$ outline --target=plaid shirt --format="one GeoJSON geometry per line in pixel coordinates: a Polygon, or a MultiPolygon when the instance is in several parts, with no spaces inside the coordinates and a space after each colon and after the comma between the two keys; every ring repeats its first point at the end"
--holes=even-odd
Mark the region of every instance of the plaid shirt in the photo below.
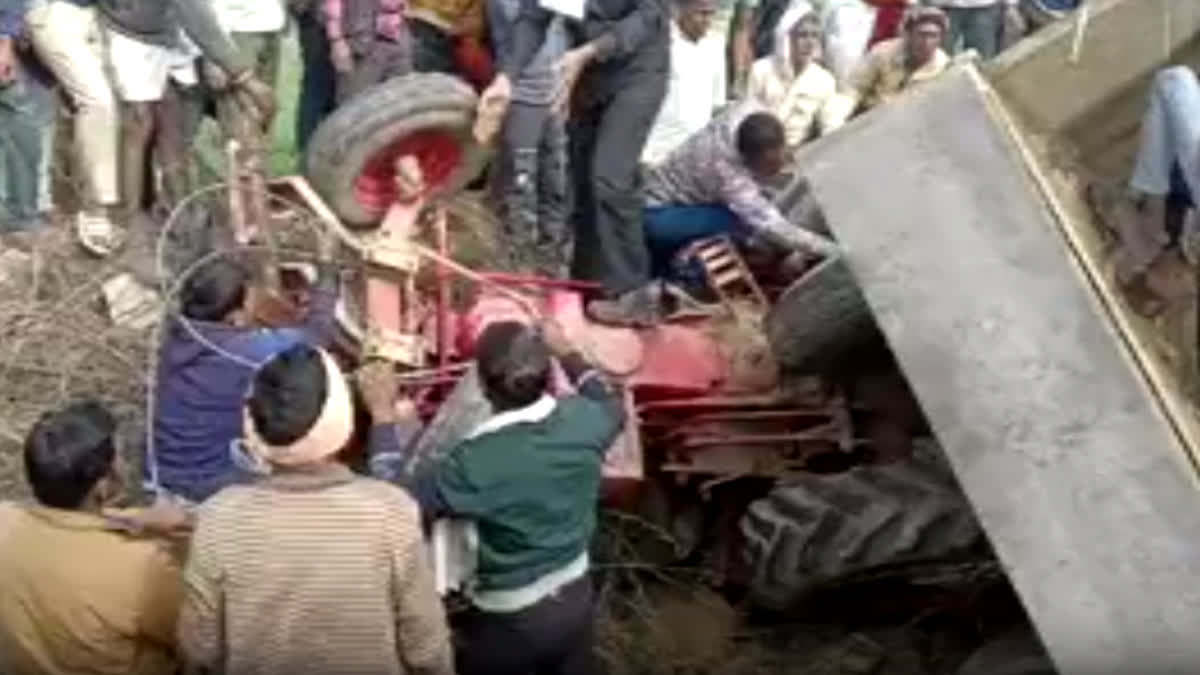
{"type": "Polygon", "coordinates": [[[744,102],[727,108],[704,128],[667,156],[661,163],[650,170],[644,190],[647,207],[665,207],[679,205],[725,205],[749,227],[786,246],[823,255],[835,253],[836,245],[825,237],[808,231],[789,222],[765,194],[746,165],[742,161],[736,147],[736,132],[744,117],[764,110],[757,102],[744,102]]]}
{"type": "MultiPolygon", "coordinates": [[[[351,9],[349,13],[356,16],[365,10],[373,10],[375,32],[377,36],[393,42],[400,42],[404,34],[406,5],[405,0],[350,0],[351,9]]],[[[328,36],[332,39],[346,37],[346,33],[354,29],[357,22],[353,20],[347,21],[346,0],[324,0],[324,10],[328,36]]]]}

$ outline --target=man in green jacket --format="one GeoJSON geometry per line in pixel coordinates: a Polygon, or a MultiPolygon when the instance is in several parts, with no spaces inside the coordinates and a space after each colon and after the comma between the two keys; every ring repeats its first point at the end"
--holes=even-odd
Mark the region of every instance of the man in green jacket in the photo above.
{"type": "MultiPolygon", "coordinates": [[[[596,526],[596,509],[604,455],[624,426],[622,398],[567,340],[558,324],[548,321],[540,331],[515,322],[498,322],[485,329],[478,342],[476,366],[484,393],[495,412],[441,461],[409,478],[396,471],[387,477],[406,484],[417,500],[427,521],[446,516],[472,521],[477,534],[478,549],[474,582],[466,590],[474,608],[456,626],[456,663],[460,674],[591,673],[592,590],[590,585],[588,547],[596,526]],[[555,358],[578,393],[557,399],[547,394],[555,358]]],[[[410,404],[396,405],[394,383],[385,376],[364,383],[364,397],[374,417],[370,451],[373,458],[407,447],[420,430],[410,404]]]]}

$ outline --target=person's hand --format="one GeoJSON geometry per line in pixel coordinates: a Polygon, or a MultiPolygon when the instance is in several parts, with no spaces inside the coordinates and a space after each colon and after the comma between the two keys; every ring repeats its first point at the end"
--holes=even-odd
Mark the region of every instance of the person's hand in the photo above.
{"type": "Polygon", "coordinates": [[[551,317],[546,317],[540,324],[539,328],[543,340],[552,354],[557,357],[563,356],[574,350],[574,346],[568,338],[564,329],[560,323],[555,319],[551,317]]]}
{"type": "Polygon", "coordinates": [[[333,67],[336,72],[343,75],[348,74],[353,70],[354,64],[354,57],[349,45],[344,39],[338,39],[331,42],[330,52],[330,56],[333,67]]]}
{"type": "Polygon", "coordinates": [[[812,256],[803,251],[793,251],[784,258],[780,264],[780,270],[784,277],[790,280],[800,277],[811,265],[812,256]]]}
{"type": "Polygon", "coordinates": [[[334,228],[330,227],[326,227],[318,234],[317,249],[317,258],[319,263],[328,263],[333,261],[340,247],[340,238],[334,228]]]}
{"type": "Polygon", "coordinates": [[[260,119],[265,127],[273,119],[276,109],[275,90],[256,76],[252,75],[241,80],[238,84],[239,88],[247,95],[259,114],[260,119]]]}
{"type": "Polygon", "coordinates": [[[151,507],[139,509],[109,509],[102,512],[111,528],[135,536],[163,537],[176,539],[189,537],[194,527],[194,516],[177,503],[159,498],[151,507]]]}
{"type": "Polygon", "coordinates": [[[16,80],[17,70],[16,54],[12,38],[0,38],[0,87],[4,87],[12,84],[16,80]]]}
{"type": "Polygon", "coordinates": [[[482,145],[488,145],[498,133],[511,101],[512,89],[511,82],[506,74],[498,73],[492,82],[480,95],[476,111],[476,117],[473,127],[473,134],[476,141],[482,145]]]}
{"type": "Polygon", "coordinates": [[[595,56],[595,47],[589,43],[568,51],[562,56],[556,65],[557,85],[551,107],[556,114],[565,117],[573,91],[582,73],[595,56]]]}
{"type": "Polygon", "coordinates": [[[398,380],[394,365],[386,361],[377,360],[368,363],[359,369],[356,379],[364,402],[372,418],[373,424],[390,424],[417,418],[416,408],[410,399],[398,397],[398,380]]]}
{"type": "Polygon", "coordinates": [[[1010,5],[1006,9],[1003,32],[1005,46],[1013,44],[1025,36],[1029,28],[1028,23],[1024,15],[1019,6],[1015,5],[1010,5]]]}

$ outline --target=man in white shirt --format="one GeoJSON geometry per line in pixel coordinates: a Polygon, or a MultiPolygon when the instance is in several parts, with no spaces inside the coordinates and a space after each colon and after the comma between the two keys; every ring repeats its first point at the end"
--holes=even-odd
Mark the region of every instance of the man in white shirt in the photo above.
{"type": "Polygon", "coordinates": [[[848,99],[838,95],[837,84],[833,74],[817,63],[822,35],[820,18],[808,2],[802,1],[793,4],[780,20],[776,28],[773,55],[755,61],[750,73],[747,97],[757,102],[777,117],[784,125],[788,146],[793,149],[814,137],[830,132],[844,124],[850,112],[848,99]]]}
{"type": "Polygon", "coordinates": [[[674,14],[671,26],[671,68],[667,93],[643,151],[641,159],[644,164],[653,165],[658,163],[693,134],[703,129],[713,116],[714,110],[724,104],[726,96],[726,74],[723,59],[718,58],[719,51],[711,43],[720,37],[709,32],[717,7],[717,0],[675,0],[674,14]]]}

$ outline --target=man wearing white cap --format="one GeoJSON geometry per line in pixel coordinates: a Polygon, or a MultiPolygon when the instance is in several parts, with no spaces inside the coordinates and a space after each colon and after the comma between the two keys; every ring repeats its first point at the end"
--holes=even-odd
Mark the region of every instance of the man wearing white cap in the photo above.
{"type": "Polygon", "coordinates": [[[327,352],[300,344],[269,360],[257,373],[244,410],[247,451],[262,461],[270,475],[255,483],[227,488],[201,506],[185,574],[186,594],[180,620],[180,647],[187,665],[209,672],[291,675],[295,673],[453,674],[452,654],[445,614],[435,590],[415,501],[398,487],[352,473],[337,457],[353,434],[354,416],[350,392],[342,372],[327,352]]]}

